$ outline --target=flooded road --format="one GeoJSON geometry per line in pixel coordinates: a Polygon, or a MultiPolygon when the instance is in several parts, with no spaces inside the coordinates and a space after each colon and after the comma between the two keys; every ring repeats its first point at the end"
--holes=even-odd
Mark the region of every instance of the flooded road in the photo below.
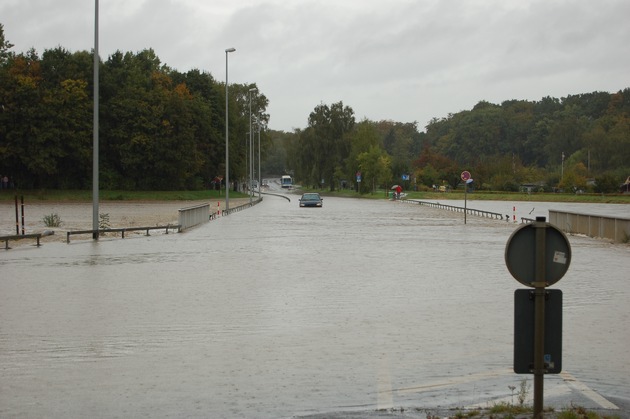
{"type": "MultiPolygon", "coordinates": [[[[298,208],[297,200],[266,196],[263,203],[184,233],[125,239],[104,237],[98,242],[49,243],[40,248],[22,247],[0,253],[0,417],[238,417],[279,418],[322,413],[397,408],[465,407],[514,400],[509,388],[532,376],[512,373],[514,290],[524,287],[509,274],[504,261],[505,245],[516,224],[470,216],[465,226],[461,214],[415,205],[387,201],[324,198],[324,208],[298,208]]],[[[545,404],[562,408],[574,403],[599,410],[630,401],[630,303],[630,246],[571,235],[572,261],[568,273],[553,287],[564,292],[562,374],[545,376],[545,404]]]]}

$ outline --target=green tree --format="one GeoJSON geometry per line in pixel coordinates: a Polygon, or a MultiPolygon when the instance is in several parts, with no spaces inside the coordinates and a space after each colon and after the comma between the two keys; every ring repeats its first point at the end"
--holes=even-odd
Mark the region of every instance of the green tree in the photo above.
{"type": "Polygon", "coordinates": [[[329,106],[324,104],[319,104],[309,116],[307,128],[301,132],[299,141],[300,145],[299,154],[300,174],[304,180],[314,186],[321,184],[322,179],[332,191],[338,183],[334,173],[339,173],[350,151],[350,144],[345,134],[353,129],[355,122],[353,110],[340,101],[329,106]]]}
{"type": "Polygon", "coordinates": [[[418,132],[416,123],[399,123],[391,121],[381,121],[375,125],[383,138],[382,144],[385,151],[391,156],[393,176],[408,189],[411,186],[409,181],[402,181],[402,175],[409,175],[412,171],[412,161],[421,151],[420,136],[418,132]]]}
{"type": "MultiPolygon", "coordinates": [[[[436,175],[432,174],[430,177],[437,176],[437,179],[433,178],[431,179],[431,183],[426,183],[425,186],[431,186],[434,184],[441,185],[445,183],[449,185],[452,188],[456,188],[460,181],[461,170],[457,162],[443,155],[436,152],[426,144],[423,152],[419,158],[413,163],[416,173],[422,174],[424,169],[430,166],[431,168],[428,173],[435,171],[436,175]]],[[[426,182],[426,180],[422,180],[422,182],[426,182]]]]}
{"type": "Polygon", "coordinates": [[[0,66],[5,65],[9,58],[13,56],[10,50],[14,45],[9,42],[5,37],[3,24],[0,23],[0,66]]]}
{"type": "MultiPolygon", "coordinates": [[[[350,179],[354,182],[356,179],[356,174],[360,169],[359,156],[363,153],[368,151],[374,147],[380,147],[380,140],[379,135],[374,123],[368,120],[364,120],[355,125],[354,129],[348,133],[346,138],[350,145],[350,151],[345,163],[344,178],[350,179]]],[[[355,182],[355,190],[359,191],[359,184],[355,182]]]]}
{"type": "Polygon", "coordinates": [[[439,185],[442,177],[436,169],[429,163],[423,167],[417,169],[414,173],[418,184],[432,187],[435,185],[439,185]]]}
{"type": "Polygon", "coordinates": [[[458,119],[458,123],[455,127],[450,145],[445,154],[464,165],[468,165],[474,162],[471,156],[480,156],[498,153],[508,153],[511,151],[510,146],[505,140],[504,134],[505,128],[505,121],[503,117],[503,112],[500,107],[484,102],[479,102],[472,111],[464,114],[462,118],[458,119]]]}
{"type": "Polygon", "coordinates": [[[595,184],[594,188],[595,192],[600,193],[611,193],[618,192],[620,183],[618,178],[614,175],[607,172],[595,178],[595,184]]]}
{"type": "Polygon", "coordinates": [[[587,170],[583,163],[579,162],[579,163],[568,165],[564,172],[559,184],[559,187],[566,191],[570,191],[575,192],[579,190],[584,190],[586,187],[586,176],[587,170]]]}
{"type": "Polygon", "coordinates": [[[525,164],[535,163],[537,157],[535,151],[528,142],[528,134],[532,131],[534,124],[534,106],[531,102],[523,101],[509,101],[502,104],[503,113],[503,117],[505,121],[504,140],[507,146],[503,152],[506,153],[514,153],[519,156],[525,164]]]}
{"type": "Polygon", "coordinates": [[[53,89],[48,89],[45,93],[41,109],[45,117],[41,137],[45,142],[45,147],[48,151],[49,168],[46,174],[50,179],[45,182],[40,183],[49,187],[64,189],[75,189],[88,188],[91,179],[92,161],[92,107],[87,88],[87,82],[80,80],[67,79],[62,81],[53,89]]]}
{"type": "Polygon", "coordinates": [[[549,162],[556,162],[560,163],[562,153],[566,156],[570,155],[583,147],[583,136],[588,126],[588,122],[587,118],[579,115],[580,111],[576,106],[567,106],[554,117],[554,121],[550,129],[545,148],[549,162]]]}
{"type": "Polygon", "coordinates": [[[358,155],[358,164],[362,174],[362,181],[360,185],[360,193],[374,192],[379,185],[388,185],[392,178],[391,167],[391,159],[384,150],[376,146],[371,146],[368,151],[363,152],[358,155]]]}
{"type": "Polygon", "coordinates": [[[56,151],[49,142],[45,128],[47,119],[44,115],[43,103],[44,93],[41,87],[41,68],[38,55],[33,49],[26,54],[20,54],[12,58],[6,63],[7,69],[7,84],[3,86],[3,107],[2,111],[4,132],[0,152],[0,159],[3,169],[10,173],[21,187],[45,187],[44,183],[50,174],[54,174],[56,163],[52,156],[56,151]]]}

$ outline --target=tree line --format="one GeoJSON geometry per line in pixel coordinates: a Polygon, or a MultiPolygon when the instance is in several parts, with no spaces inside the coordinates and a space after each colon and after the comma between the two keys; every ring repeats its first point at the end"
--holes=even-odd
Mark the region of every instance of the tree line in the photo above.
{"type": "MultiPolygon", "coordinates": [[[[342,102],[315,105],[305,128],[289,132],[268,130],[267,98],[260,92],[249,95],[255,84],[233,84],[229,85],[230,180],[246,179],[249,126],[249,99],[261,130],[262,176],[292,173],[298,182],[316,188],[336,189],[350,186],[363,193],[400,183],[406,189],[428,189],[439,186],[458,187],[462,170],[471,171],[476,189],[516,191],[525,183],[539,190],[563,189],[614,192],[630,174],[630,88],[613,93],[597,92],[573,95],[561,99],[546,97],[538,101],[510,100],[497,105],[481,100],[474,108],[431,120],[421,131],[416,122],[356,120],[353,109],[342,102]]],[[[161,63],[152,48],[135,53],[117,51],[99,64],[99,99],[100,117],[99,176],[101,189],[148,190],[194,190],[208,187],[210,182],[225,175],[225,84],[199,69],[181,73],[161,63]]],[[[33,48],[25,53],[14,53],[0,23],[0,176],[9,175],[20,188],[90,189],[92,180],[93,54],[86,51],[70,52],[61,47],[44,51],[40,56],[33,48]]]]}
{"type": "Polygon", "coordinates": [[[298,178],[312,187],[336,189],[350,184],[363,193],[394,184],[419,190],[441,187],[455,188],[462,186],[460,176],[463,170],[471,171],[476,189],[517,191],[525,185],[531,190],[540,191],[564,190],[571,191],[617,192],[630,173],[630,87],[615,93],[597,92],[573,95],[560,99],[545,97],[538,101],[510,100],[496,105],[483,100],[471,109],[431,120],[421,133],[415,123],[355,121],[353,109],[342,102],[318,105],[310,115],[306,129],[296,131],[292,137],[282,136],[277,138],[298,178]]]}
{"type": "MultiPolygon", "coordinates": [[[[208,187],[209,182],[225,176],[225,84],[215,80],[211,74],[194,70],[181,73],[163,64],[151,48],[135,53],[117,51],[99,65],[99,176],[101,188],[113,190],[192,190],[208,187]]],[[[40,57],[33,48],[25,53],[14,53],[0,23],[0,176],[11,176],[11,182],[22,188],[89,189],[92,181],[93,121],[93,53],[85,51],[70,52],[61,47],[45,50],[40,57]]],[[[230,145],[230,179],[246,178],[246,141],[249,131],[249,92],[256,84],[230,84],[228,98],[230,145]]],[[[251,95],[251,109],[261,130],[261,148],[268,146],[267,124],[270,116],[266,113],[268,101],[264,94],[257,92],[251,95]]]]}

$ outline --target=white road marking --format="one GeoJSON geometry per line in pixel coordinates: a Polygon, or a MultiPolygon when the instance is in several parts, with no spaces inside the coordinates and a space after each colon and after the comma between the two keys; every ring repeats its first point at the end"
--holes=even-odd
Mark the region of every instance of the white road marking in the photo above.
{"type": "Polygon", "coordinates": [[[458,377],[442,382],[436,382],[423,385],[405,388],[397,389],[396,392],[403,394],[419,393],[441,387],[447,387],[478,381],[484,379],[508,375],[514,372],[510,369],[500,369],[498,370],[490,371],[458,377]]]}
{"type": "Polygon", "coordinates": [[[393,406],[393,395],[391,383],[391,379],[389,358],[386,353],[380,361],[379,368],[378,385],[377,408],[380,409],[391,409],[393,406]]]}
{"type": "Polygon", "coordinates": [[[577,379],[568,372],[562,372],[558,375],[560,375],[566,384],[571,388],[581,393],[604,409],[618,410],[620,408],[590,388],[585,384],[577,379]]]}
{"type": "MultiPolygon", "coordinates": [[[[390,408],[393,404],[393,392],[401,394],[407,394],[420,393],[442,387],[449,387],[490,378],[511,375],[514,373],[511,369],[502,369],[491,371],[482,372],[461,377],[457,377],[443,381],[435,382],[412,387],[393,389],[391,387],[391,381],[388,358],[381,359],[379,374],[378,393],[378,404],[379,408],[390,408]]],[[[570,395],[572,391],[576,391],[592,401],[602,409],[617,410],[620,408],[602,396],[582,382],[577,379],[571,374],[567,372],[561,372],[559,375],[562,379],[566,387],[558,386],[549,389],[544,393],[548,396],[559,396],[570,395]]],[[[513,403],[513,396],[509,396],[498,399],[492,399],[491,404],[506,403],[513,403]]],[[[467,407],[476,408],[487,406],[489,402],[487,401],[467,407]]]]}

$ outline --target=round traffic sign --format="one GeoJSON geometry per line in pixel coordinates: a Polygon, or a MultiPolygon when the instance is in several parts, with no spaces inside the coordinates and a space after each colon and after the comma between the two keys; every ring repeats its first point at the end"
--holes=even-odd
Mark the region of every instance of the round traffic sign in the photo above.
{"type": "Polygon", "coordinates": [[[465,182],[471,178],[471,175],[469,171],[463,171],[461,174],[461,179],[465,182]]]}
{"type": "Polygon", "coordinates": [[[548,285],[552,285],[562,278],[568,269],[571,259],[571,249],[567,238],[563,232],[556,227],[548,223],[541,227],[537,226],[538,222],[524,225],[515,230],[508,240],[505,251],[505,260],[507,268],[515,279],[524,285],[534,287],[533,283],[537,282],[536,273],[536,256],[538,251],[544,251],[544,278],[538,279],[543,281],[548,285]],[[544,227],[545,239],[543,249],[537,249],[536,230],[544,227]]]}

